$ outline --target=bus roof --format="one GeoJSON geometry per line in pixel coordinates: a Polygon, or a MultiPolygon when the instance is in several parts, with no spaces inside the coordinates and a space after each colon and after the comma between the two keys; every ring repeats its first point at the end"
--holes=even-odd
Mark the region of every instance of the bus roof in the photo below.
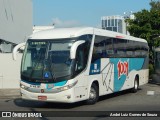
{"type": "Polygon", "coordinates": [[[74,27],[72,28],[57,28],[45,30],[37,32],[33,34],[28,38],[33,39],[39,39],[37,40],[44,39],[58,39],[76,37],[86,34],[94,34],[98,35],[111,37],[113,38],[126,39],[138,41],[144,42],[148,42],[146,40],[139,38],[138,38],[131,36],[115,32],[107,30],[100,29],[91,27],[74,27]]]}

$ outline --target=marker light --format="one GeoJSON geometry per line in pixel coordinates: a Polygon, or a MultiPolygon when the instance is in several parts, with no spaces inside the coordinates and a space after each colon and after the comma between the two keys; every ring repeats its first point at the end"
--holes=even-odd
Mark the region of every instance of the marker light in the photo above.
{"type": "Polygon", "coordinates": [[[116,36],[116,38],[124,38],[124,36],[116,36]]]}

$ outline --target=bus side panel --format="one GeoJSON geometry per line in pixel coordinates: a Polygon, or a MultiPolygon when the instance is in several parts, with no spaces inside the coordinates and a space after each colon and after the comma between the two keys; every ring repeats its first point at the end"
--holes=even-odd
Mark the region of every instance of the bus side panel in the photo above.
{"type": "Polygon", "coordinates": [[[139,84],[140,86],[145,84],[148,83],[149,78],[148,74],[149,76],[149,70],[147,69],[142,69],[144,70],[140,70],[139,73],[139,84]]]}
{"type": "Polygon", "coordinates": [[[104,92],[100,92],[104,95],[105,94],[113,93],[114,91],[114,64],[110,63],[110,62],[109,58],[102,58],[101,61],[101,73],[102,77],[101,84],[102,87],[100,87],[101,91],[102,91],[104,92]]]}
{"type": "Polygon", "coordinates": [[[134,84],[134,79],[137,73],[138,74],[140,73],[138,72],[142,69],[144,62],[144,58],[111,58],[109,62],[114,64],[114,92],[117,92],[125,89],[132,88],[134,84]]]}
{"type": "Polygon", "coordinates": [[[78,80],[78,82],[74,88],[74,97],[73,95],[74,98],[75,103],[76,102],[84,100],[88,98],[88,76],[85,75],[85,71],[84,71],[73,79],[78,80]]]}
{"type": "Polygon", "coordinates": [[[99,85],[99,94],[100,96],[106,94],[113,93],[113,86],[114,76],[113,78],[114,74],[114,67],[112,63],[111,64],[108,58],[101,58],[103,59],[99,59],[93,62],[90,67],[89,78],[89,85],[90,83],[89,89],[94,80],[98,81],[99,85]]]}
{"type": "Polygon", "coordinates": [[[134,87],[134,80],[136,75],[140,76],[139,77],[139,86],[143,85],[147,83],[148,83],[148,69],[144,69],[140,70],[136,71],[138,70],[133,70],[129,72],[131,73],[129,73],[123,86],[121,89],[122,90],[129,89],[134,87]]]}
{"type": "Polygon", "coordinates": [[[136,75],[139,75],[140,83],[140,85],[147,83],[148,79],[147,75],[148,75],[147,69],[143,69],[144,67],[144,62],[145,62],[144,58],[103,58],[101,60],[97,60],[99,61],[91,64],[90,71],[89,81],[91,85],[94,80],[98,80],[99,84],[99,91],[100,95],[103,95],[115,92],[121,91],[126,89],[133,88],[134,84],[134,80],[136,75]],[[99,70],[100,68],[100,72],[99,70]],[[92,71],[94,72],[91,72],[92,71]]]}
{"type": "MultiPolygon", "coordinates": [[[[92,84],[94,81],[98,81],[99,87],[100,85],[99,90],[99,95],[103,95],[104,93],[104,88],[102,79],[101,70],[102,66],[101,65],[102,61],[100,59],[96,59],[98,60],[93,61],[90,66],[89,74],[88,79],[88,88],[90,89],[92,84]]],[[[89,93],[89,90],[88,91],[89,93]]]]}

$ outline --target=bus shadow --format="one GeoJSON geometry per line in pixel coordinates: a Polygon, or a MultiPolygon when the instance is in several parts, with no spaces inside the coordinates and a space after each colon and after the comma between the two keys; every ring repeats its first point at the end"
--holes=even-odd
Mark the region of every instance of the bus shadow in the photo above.
{"type": "MultiPolygon", "coordinates": [[[[106,95],[100,97],[99,100],[100,101],[102,101],[116,97],[121,96],[128,94],[137,94],[132,92],[131,93],[131,89],[127,89],[129,90],[125,90],[113,93],[106,95]]],[[[143,89],[140,88],[139,87],[137,92],[139,92],[143,89]]]]}
{"type": "Polygon", "coordinates": [[[18,99],[14,99],[14,104],[19,107],[35,108],[40,108],[55,109],[70,109],[81,106],[85,105],[84,101],[75,103],[58,103],[50,102],[36,101],[24,100],[20,98],[16,98],[18,99]]]}

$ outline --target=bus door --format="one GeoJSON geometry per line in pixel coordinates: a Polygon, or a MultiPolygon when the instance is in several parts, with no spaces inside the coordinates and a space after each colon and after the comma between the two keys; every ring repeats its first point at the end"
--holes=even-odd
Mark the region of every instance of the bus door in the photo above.
{"type": "Polygon", "coordinates": [[[78,100],[79,98],[81,99],[85,98],[87,94],[86,88],[88,81],[87,83],[88,77],[86,74],[86,70],[89,54],[89,50],[90,46],[88,42],[84,42],[86,43],[81,44],[77,47],[75,61],[75,66],[74,75],[78,81],[78,83],[75,89],[75,96],[78,100]]]}

